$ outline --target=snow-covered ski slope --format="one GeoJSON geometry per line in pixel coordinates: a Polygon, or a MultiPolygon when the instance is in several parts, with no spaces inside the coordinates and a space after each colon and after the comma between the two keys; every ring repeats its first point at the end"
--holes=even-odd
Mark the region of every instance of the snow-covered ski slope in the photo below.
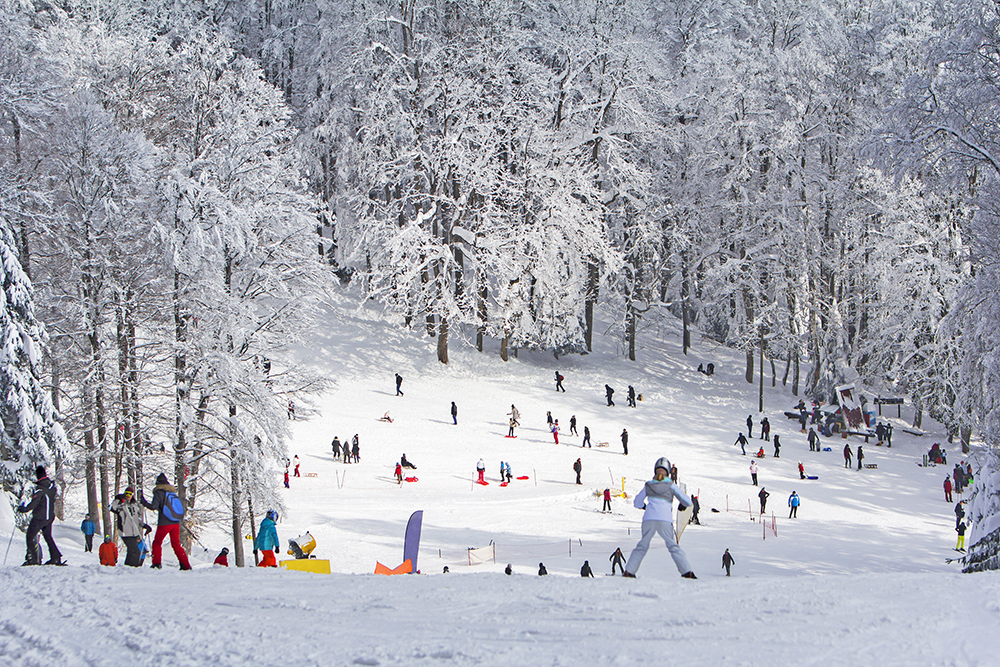
{"type": "MultiPolygon", "coordinates": [[[[288,456],[299,455],[303,477],[291,479],[277,531],[282,543],[308,530],[319,543],[314,555],[330,559],[334,575],[214,568],[209,565],[227,539],[221,532],[203,535],[192,556],[197,572],[181,574],[167,548],[162,571],[101,568],[81,547],[82,498],[75,498],[57,537],[72,567],[0,569],[0,664],[33,664],[318,665],[520,664],[851,665],[997,665],[1000,580],[994,573],[966,576],[944,560],[956,556],[953,505],[943,500],[944,468],[920,468],[921,453],[944,435],[909,436],[897,428],[891,449],[865,445],[867,470],[844,469],[843,439],[822,439],[832,452],[809,452],[805,437],[782,413],[797,401],[786,387],[765,385],[765,413],[782,442],[781,459],[758,436],[757,387],[744,381],[742,357],[699,338],[688,356],[681,355],[679,329],[669,318],[644,330],[637,362],[627,362],[613,338],[598,336],[593,355],[553,358],[552,354],[526,353],[504,364],[492,346],[483,354],[453,343],[448,367],[435,361],[432,341],[345,302],[329,306],[324,327],[301,357],[327,374],[333,386],[309,405],[297,400],[297,419],[288,456]],[[681,541],[700,580],[681,580],[662,543],[651,550],[634,581],[610,576],[609,554],[619,545],[627,557],[637,538],[642,512],[616,497],[612,514],[600,513],[603,488],[637,493],[659,456],[671,458],[689,492],[700,495],[702,526],[688,526],[681,541]],[[424,510],[419,567],[424,576],[375,577],[374,564],[400,565],[406,521],[414,510],[424,510]],[[751,451],[764,444],[758,481],[771,493],[764,526],[748,469],[751,451]],[[335,435],[348,442],[356,432],[361,440],[361,464],[333,462],[329,444],[335,435]],[[396,484],[393,467],[403,453],[417,466],[415,483],[396,484]],[[493,542],[497,562],[468,566],[467,549],[493,542]],[[756,425],[746,457],[732,444],[752,413],[756,425]],[[530,478],[499,487],[499,461],[530,478]],[[505,439],[511,403],[522,412],[518,439],[505,439]],[[797,519],[788,519],[787,497],[794,489],[803,498],[797,519]],[[728,547],[736,560],[732,578],[725,578],[720,556],[728,547]],[[548,410],[563,428],[558,446],[545,426],[548,410]],[[478,459],[484,459],[489,487],[473,484],[478,459]],[[629,383],[644,397],[635,409],[626,406],[629,383]],[[578,569],[588,559],[598,578],[582,581],[578,569]],[[717,366],[712,379],[693,370],[709,360],[717,366]],[[614,408],[605,406],[604,383],[616,388],[614,408]],[[584,425],[590,427],[594,448],[580,449],[584,425]],[[565,394],[554,391],[556,369],[565,376],[565,394]],[[798,480],[797,461],[819,480],[798,480]],[[394,372],[402,374],[404,397],[395,396],[394,372]],[[629,456],[622,455],[621,429],[629,431],[629,456]],[[572,467],[578,456],[584,466],[579,487],[572,467]],[[576,414],[580,437],[569,435],[570,416],[576,414]],[[451,400],[458,405],[458,426],[451,423],[451,400]],[[543,561],[551,576],[535,576],[543,561]],[[510,562],[516,576],[501,574],[510,562]],[[394,422],[378,421],[387,410],[394,422]]],[[[24,538],[18,533],[7,564],[20,563],[24,538]]]]}

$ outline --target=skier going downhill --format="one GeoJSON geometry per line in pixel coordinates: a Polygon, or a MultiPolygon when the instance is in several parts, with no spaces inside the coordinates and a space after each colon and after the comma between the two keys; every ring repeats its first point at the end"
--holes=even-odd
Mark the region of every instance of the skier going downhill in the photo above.
{"type": "Polygon", "coordinates": [[[624,577],[634,578],[655,534],[659,534],[663,539],[678,570],[684,578],[696,579],[685,553],[677,543],[672,522],[673,499],[677,498],[681,512],[693,503],[675,484],[667,479],[671,465],[667,457],[662,457],[654,464],[654,478],[646,483],[643,488],[636,496],[632,504],[638,509],[644,509],[641,531],[641,538],[631,554],[626,565],[624,577]]]}

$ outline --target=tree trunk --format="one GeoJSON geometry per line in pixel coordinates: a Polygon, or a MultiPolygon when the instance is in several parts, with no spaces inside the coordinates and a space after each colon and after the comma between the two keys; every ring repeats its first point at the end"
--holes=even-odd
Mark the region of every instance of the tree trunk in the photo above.
{"type": "Polygon", "coordinates": [[[444,364],[448,364],[448,344],[449,324],[446,316],[439,316],[439,324],[437,346],[437,357],[439,361],[444,364]]]}
{"type": "Polygon", "coordinates": [[[95,417],[97,430],[98,444],[100,455],[98,470],[100,485],[100,496],[102,521],[104,526],[111,526],[110,514],[108,466],[106,421],[103,392],[101,385],[103,379],[98,372],[97,385],[95,392],[95,417]]]}
{"type": "Polygon", "coordinates": [[[97,460],[97,449],[93,431],[94,418],[93,413],[93,390],[88,381],[83,387],[84,428],[83,432],[85,456],[85,473],[88,508],[88,512],[97,525],[96,534],[110,534],[110,527],[104,523],[98,496],[96,458],[97,460]]]}
{"type": "Polygon", "coordinates": [[[793,353],[794,357],[793,366],[794,370],[793,375],[793,383],[792,392],[794,396],[799,396],[800,367],[799,353],[796,347],[793,353]]]}
{"type": "MultiPolygon", "coordinates": [[[[240,476],[240,463],[237,449],[234,446],[231,450],[230,470],[231,483],[232,531],[234,543],[233,554],[236,567],[244,567],[244,553],[243,546],[241,501],[242,497],[242,486],[240,476]]],[[[229,432],[231,442],[235,441],[236,435],[235,428],[236,406],[231,404],[229,408],[230,421],[229,432]]]]}
{"type": "Polygon", "coordinates": [[[501,359],[505,362],[509,360],[508,356],[508,352],[509,336],[505,334],[501,340],[500,347],[500,355],[501,359]]]}
{"type": "Polygon", "coordinates": [[[488,294],[488,286],[483,272],[477,272],[479,283],[479,288],[477,292],[477,313],[479,321],[479,325],[477,331],[477,351],[482,352],[484,348],[484,339],[487,328],[488,314],[487,310],[488,294]]]}
{"type": "Polygon", "coordinates": [[[961,445],[963,454],[970,454],[970,447],[972,428],[968,426],[963,426],[960,430],[961,445]]]}
{"type": "Polygon", "coordinates": [[[745,378],[748,383],[753,384],[755,374],[754,371],[754,350],[749,348],[746,352],[746,369],[745,378]]]}
{"type": "MultiPolygon", "coordinates": [[[[255,541],[253,543],[255,546],[256,534],[255,516],[253,508],[252,496],[248,493],[247,503],[248,501],[248,514],[251,530],[251,539],[255,541]]],[[[253,548],[254,562],[255,566],[259,564],[259,557],[256,547],[253,548]]],[[[239,539],[242,540],[242,536],[235,536],[239,539]]]]}
{"type": "Polygon", "coordinates": [[[776,387],[776,370],[774,360],[772,357],[770,360],[770,362],[772,373],[772,388],[776,387]]]}
{"type": "MultiPolygon", "coordinates": [[[[64,478],[63,461],[62,457],[57,455],[54,462],[55,466],[54,479],[59,491],[55,501],[55,512],[60,521],[64,520],[64,499],[66,492],[67,485],[64,478]]],[[[56,416],[61,413],[60,406],[60,386],[61,380],[58,362],[54,357],[48,356],[51,366],[51,374],[52,384],[50,390],[51,399],[56,416]]]]}
{"type": "Polygon", "coordinates": [[[636,349],[636,321],[637,317],[634,305],[630,299],[628,306],[627,338],[628,342],[628,358],[631,362],[636,360],[635,347],[636,349]]]}
{"type": "Polygon", "coordinates": [[[922,401],[919,399],[914,399],[914,415],[912,425],[916,428],[922,428],[922,412],[923,414],[922,401]]]}
{"type": "Polygon", "coordinates": [[[792,355],[788,354],[786,361],[786,367],[784,371],[783,378],[783,386],[787,386],[787,382],[788,380],[791,363],[792,355]]]}
{"type": "Polygon", "coordinates": [[[592,351],[592,346],[594,323],[594,308],[599,296],[599,268],[592,258],[588,263],[588,279],[585,300],[585,322],[586,326],[585,335],[585,341],[588,352],[592,351]]]}
{"type": "Polygon", "coordinates": [[[690,289],[688,277],[687,259],[685,255],[682,255],[681,299],[682,313],[682,348],[683,354],[687,355],[689,349],[691,345],[690,326],[690,316],[689,303],[690,289]]]}
{"type": "Polygon", "coordinates": [[[759,412],[762,413],[764,409],[763,403],[764,385],[764,366],[763,362],[764,350],[764,339],[761,335],[759,347],[759,364],[760,368],[759,379],[759,412]]]}

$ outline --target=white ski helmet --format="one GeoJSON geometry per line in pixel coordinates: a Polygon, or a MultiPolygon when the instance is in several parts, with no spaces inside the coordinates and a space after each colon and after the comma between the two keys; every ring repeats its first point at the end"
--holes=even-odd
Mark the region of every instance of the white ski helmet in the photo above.
{"type": "Polygon", "coordinates": [[[666,457],[660,457],[656,462],[654,466],[654,474],[657,469],[662,468],[669,474],[672,466],[668,458],[666,457]]]}

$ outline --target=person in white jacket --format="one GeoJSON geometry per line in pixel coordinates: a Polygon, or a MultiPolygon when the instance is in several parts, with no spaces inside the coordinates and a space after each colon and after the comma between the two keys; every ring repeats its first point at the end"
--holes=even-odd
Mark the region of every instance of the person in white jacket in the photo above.
{"type": "Polygon", "coordinates": [[[641,539],[631,553],[625,568],[624,577],[633,578],[646,554],[654,534],[659,533],[664,540],[678,570],[684,578],[696,579],[685,553],[676,542],[673,526],[673,499],[677,498],[682,510],[692,504],[692,500],[667,478],[672,464],[666,457],[662,457],[654,464],[654,478],[646,483],[642,491],[637,494],[633,502],[636,508],[645,510],[643,517],[641,539]]]}

